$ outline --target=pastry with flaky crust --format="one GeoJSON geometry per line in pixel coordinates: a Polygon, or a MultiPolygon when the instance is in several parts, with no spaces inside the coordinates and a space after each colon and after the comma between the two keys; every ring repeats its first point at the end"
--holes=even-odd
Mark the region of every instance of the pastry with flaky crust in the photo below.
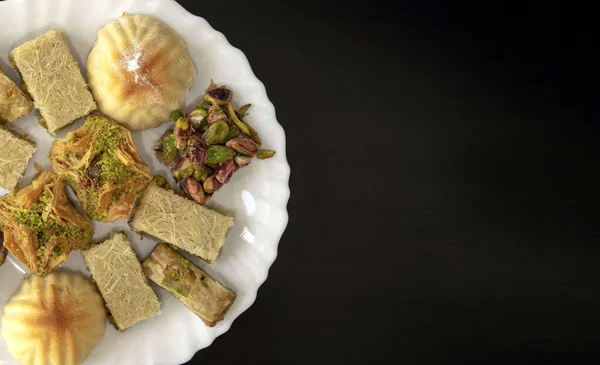
{"type": "Polygon", "coordinates": [[[81,364],[101,340],[106,330],[106,312],[102,298],[93,284],[82,276],[74,273],[58,272],[43,278],[33,275],[25,279],[19,291],[5,307],[2,319],[2,335],[11,354],[23,365],[74,365],[81,364]]]}
{"type": "Polygon", "coordinates": [[[67,181],[76,194],[84,210],[89,217],[95,220],[112,222],[120,218],[127,218],[135,201],[141,194],[143,190],[152,179],[152,175],[140,156],[133,142],[130,132],[126,129],[100,113],[94,113],[87,117],[85,124],[76,130],[67,134],[66,138],[54,142],[49,156],[54,171],[67,181]]]}
{"type": "Polygon", "coordinates": [[[55,173],[45,171],[35,178],[31,184],[0,199],[0,229],[3,233],[4,239],[3,245],[11,252],[13,256],[24,264],[34,273],[38,275],[44,275],[65,261],[71,251],[89,247],[90,241],[93,235],[93,226],[91,222],[80,214],[67,198],[65,182],[55,173]]]}
{"type": "Polygon", "coordinates": [[[213,327],[220,321],[224,319],[225,315],[236,299],[236,293],[226,288],[167,244],[161,242],[142,264],[145,274],[153,281],[173,294],[180,300],[208,326],[213,327]]]}
{"type": "Polygon", "coordinates": [[[184,43],[174,30],[150,15],[126,14],[101,28],[98,34],[98,38],[87,60],[87,68],[89,85],[100,110],[131,130],[141,130],[154,127],[169,119],[170,113],[181,106],[189,89],[193,84],[195,68],[184,43]]]}

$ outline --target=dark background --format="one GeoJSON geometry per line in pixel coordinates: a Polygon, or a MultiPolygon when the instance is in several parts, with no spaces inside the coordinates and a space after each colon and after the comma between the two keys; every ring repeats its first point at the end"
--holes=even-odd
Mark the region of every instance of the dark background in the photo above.
{"type": "Polygon", "coordinates": [[[235,322],[230,331],[195,356],[190,364],[564,364],[591,364],[600,362],[600,227],[598,223],[600,140],[597,99],[592,99],[598,61],[592,54],[598,44],[591,9],[548,2],[483,2],[479,3],[415,1],[248,1],[206,2],[180,1],[191,12],[204,17],[247,55],[258,78],[264,82],[287,136],[291,177],[290,224],[280,243],[279,255],[254,305],[235,322]]]}
{"type": "Polygon", "coordinates": [[[600,140],[597,101],[591,95],[598,60],[591,55],[598,44],[591,10],[568,4],[517,2],[345,1],[228,1],[225,10],[220,2],[180,1],[191,12],[204,17],[247,55],[258,78],[264,82],[287,134],[291,178],[290,223],[280,243],[279,255],[254,305],[235,322],[230,331],[195,356],[191,364],[538,364],[591,364],[600,362],[600,229],[598,224],[600,140]]]}

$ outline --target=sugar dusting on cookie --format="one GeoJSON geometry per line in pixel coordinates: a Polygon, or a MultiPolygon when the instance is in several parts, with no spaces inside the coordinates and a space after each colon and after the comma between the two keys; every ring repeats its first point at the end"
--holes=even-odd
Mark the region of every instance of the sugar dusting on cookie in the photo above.
{"type": "Polygon", "coordinates": [[[145,98],[149,98],[154,100],[160,98],[160,89],[153,79],[149,67],[143,47],[136,43],[129,47],[123,52],[119,61],[115,66],[120,75],[127,83],[125,90],[126,95],[130,96],[134,94],[143,93],[145,98]]]}

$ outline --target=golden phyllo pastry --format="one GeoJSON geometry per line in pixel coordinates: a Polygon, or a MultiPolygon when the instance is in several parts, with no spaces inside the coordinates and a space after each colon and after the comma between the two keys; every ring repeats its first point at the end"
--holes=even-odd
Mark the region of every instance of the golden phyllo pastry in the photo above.
{"type": "Polygon", "coordinates": [[[43,172],[29,185],[0,199],[0,229],[4,235],[4,246],[9,250],[11,254],[24,264],[35,274],[44,275],[66,260],[72,250],[87,248],[93,235],[93,228],[92,223],[80,214],[67,198],[64,181],[52,172],[43,172]]]}
{"type": "Polygon", "coordinates": [[[127,218],[135,201],[139,197],[146,186],[152,179],[152,175],[138,153],[133,143],[130,132],[102,114],[94,113],[87,118],[83,126],[72,132],[68,133],[65,139],[55,141],[50,152],[50,159],[54,171],[66,179],[75,192],[86,214],[94,220],[111,222],[119,218],[127,218]]]}
{"type": "Polygon", "coordinates": [[[10,59],[21,75],[23,87],[29,93],[41,115],[40,123],[52,136],[58,130],[70,124],[75,120],[88,114],[97,107],[83,77],[77,63],[59,29],[53,29],[34,39],[26,42],[12,50],[10,54],[10,59]]]}
{"type": "Polygon", "coordinates": [[[33,275],[25,279],[20,289],[4,308],[2,320],[2,333],[9,351],[22,365],[81,365],[102,338],[106,329],[106,313],[102,298],[93,284],[79,274],[58,272],[43,278],[33,275]]]}
{"type": "Polygon", "coordinates": [[[33,110],[33,104],[29,99],[7,75],[3,71],[0,66],[0,124],[5,123],[13,123],[19,118],[28,114],[33,110]]]}
{"type": "Polygon", "coordinates": [[[169,27],[152,16],[132,14],[126,14],[101,28],[98,34],[98,38],[87,60],[87,69],[90,88],[101,111],[132,130],[141,130],[158,126],[162,122],[167,121],[171,112],[179,108],[194,80],[195,68],[182,39],[169,27]]]}
{"type": "Polygon", "coordinates": [[[165,243],[160,243],[142,264],[145,274],[153,281],[173,294],[180,300],[208,326],[212,327],[222,320],[236,299],[236,294],[223,286],[186,258],[165,243]]]}
{"type": "Polygon", "coordinates": [[[0,128],[0,187],[11,192],[17,185],[18,181],[24,174],[26,168],[36,149],[35,144],[26,138],[1,127],[0,128]]]}

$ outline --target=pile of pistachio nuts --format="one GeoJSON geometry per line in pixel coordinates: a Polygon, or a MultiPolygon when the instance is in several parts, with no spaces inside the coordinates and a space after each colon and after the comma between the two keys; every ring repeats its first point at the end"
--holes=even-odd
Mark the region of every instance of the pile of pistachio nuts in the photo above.
{"type": "Polygon", "coordinates": [[[235,171],[250,164],[253,158],[266,159],[274,156],[276,151],[261,149],[262,142],[256,131],[243,120],[252,104],[244,105],[236,111],[232,104],[233,92],[224,86],[217,87],[212,81],[201,103],[186,116],[179,110],[172,112],[170,119],[175,124],[174,128],[168,129],[158,141],[155,148],[158,158],[166,165],[170,167],[174,177],[180,184],[183,191],[191,198],[201,204],[206,204],[212,195],[230,180],[235,171]]]}

